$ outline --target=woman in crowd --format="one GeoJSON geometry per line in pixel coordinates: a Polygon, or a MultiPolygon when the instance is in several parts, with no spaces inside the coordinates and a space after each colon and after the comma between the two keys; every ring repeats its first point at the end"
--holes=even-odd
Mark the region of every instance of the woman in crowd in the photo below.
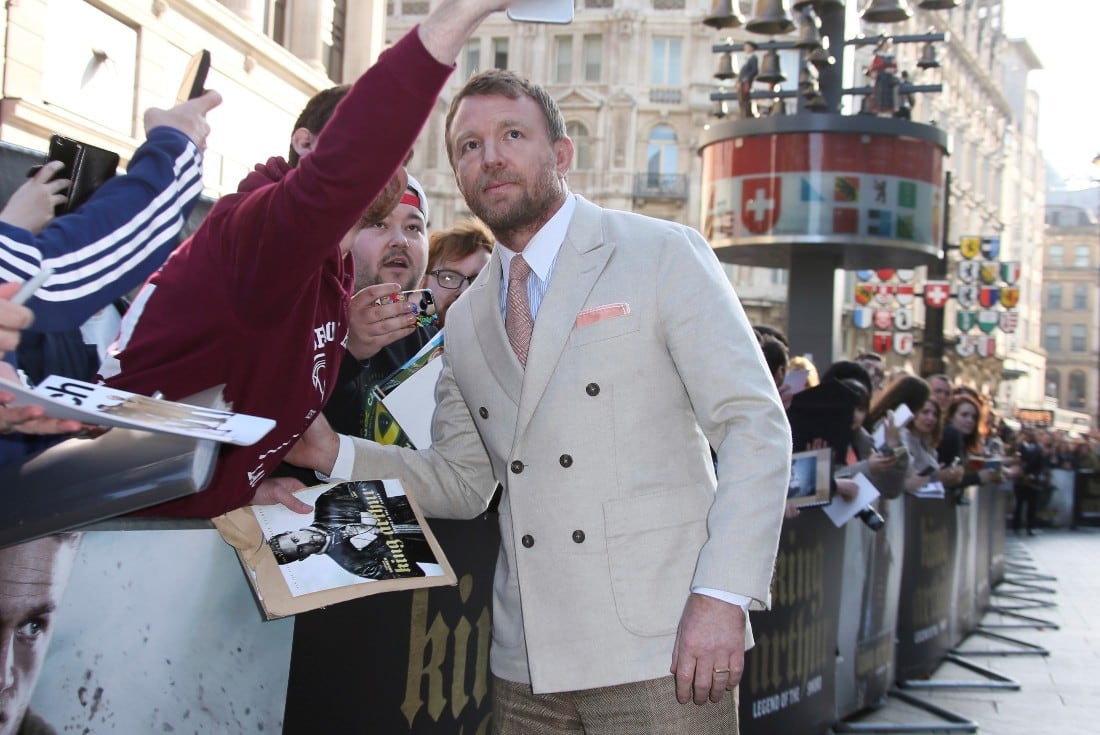
{"type": "Polygon", "coordinates": [[[870,408],[870,392],[867,385],[855,378],[844,378],[840,382],[858,397],[858,403],[853,413],[850,445],[847,455],[847,462],[834,473],[838,480],[852,478],[859,474],[866,476],[884,498],[896,498],[903,492],[908,463],[908,453],[903,448],[901,452],[894,451],[899,447],[903,447],[899,430],[889,421],[884,428],[885,438],[884,451],[877,451],[871,435],[864,427],[870,408]]]}
{"type": "Polygon", "coordinates": [[[910,455],[909,473],[905,485],[907,491],[915,491],[931,481],[938,481],[948,485],[954,485],[961,481],[963,473],[963,466],[941,467],[936,453],[943,434],[943,419],[940,406],[935,400],[929,399],[906,427],[902,431],[902,436],[910,455]]]}
{"type": "MultiPolygon", "coordinates": [[[[939,464],[944,467],[957,466],[965,467],[968,456],[983,456],[983,444],[980,429],[983,407],[980,400],[971,392],[957,392],[950,406],[942,439],[937,450],[939,464]]],[[[958,488],[995,481],[1001,476],[997,469],[982,469],[977,471],[965,470],[958,482],[951,484],[945,481],[945,487],[958,488]]]]}

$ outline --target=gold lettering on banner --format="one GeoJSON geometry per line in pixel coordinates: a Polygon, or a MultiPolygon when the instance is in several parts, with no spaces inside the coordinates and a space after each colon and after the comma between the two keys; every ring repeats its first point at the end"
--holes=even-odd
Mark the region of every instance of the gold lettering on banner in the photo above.
{"type": "Polygon", "coordinates": [[[807,685],[833,660],[827,641],[827,626],[836,621],[827,621],[822,614],[824,606],[825,551],[821,544],[797,549],[796,531],[788,530],[777,559],[773,592],[773,608],[796,608],[784,629],[757,634],[755,648],[748,653],[752,657],[749,686],[755,692],[787,690],[793,687],[804,693],[813,693],[807,685]]]}
{"type": "MultiPolygon", "coordinates": [[[[428,622],[429,590],[419,589],[413,595],[410,624],[409,651],[405,697],[400,709],[410,726],[422,710],[434,721],[438,722],[449,704],[451,717],[457,719],[472,699],[475,706],[480,706],[488,694],[489,647],[491,638],[491,615],[488,606],[483,606],[479,611],[462,609],[464,613],[451,630],[441,613],[428,622]],[[468,616],[476,612],[478,616],[472,622],[468,616]],[[421,692],[426,681],[427,692],[421,692]],[[454,653],[448,661],[448,652],[454,653]]],[[[474,584],[473,575],[465,575],[459,580],[458,591],[462,604],[468,603],[474,584]]],[[[475,735],[486,733],[489,719],[487,715],[475,735]]]]}

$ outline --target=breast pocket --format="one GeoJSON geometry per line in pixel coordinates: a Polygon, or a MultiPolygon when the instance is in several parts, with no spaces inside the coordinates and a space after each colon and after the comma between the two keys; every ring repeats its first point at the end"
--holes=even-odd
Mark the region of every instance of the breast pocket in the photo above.
{"type": "Polygon", "coordinates": [[[572,342],[574,346],[578,346],[620,337],[637,332],[640,325],[639,314],[631,313],[602,320],[585,326],[575,327],[572,336],[572,342]]]}

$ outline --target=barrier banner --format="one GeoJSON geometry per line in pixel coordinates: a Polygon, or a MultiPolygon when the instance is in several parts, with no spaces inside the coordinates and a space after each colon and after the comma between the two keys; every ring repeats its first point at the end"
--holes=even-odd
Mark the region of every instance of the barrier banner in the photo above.
{"type": "Polygon", "coordinates": [[[1075,528],[1079,525],[1087,525],[1091,526],[1100,525],[1100,473],[1094,470],[1077,470],[1075,477],[1073,511],[1071,528],[1075,528]]]}
{"type": "Polygon", "coordinates": [[[1002,529],[1002,540],[1004,523],[1003,515],[998,519],[995,514],[998,506],[998,496],[1004,492],[999,484],[988,484],[980,486],[977,496],[976,520],[974,570],[974,605],[978,613],[977,623],[989,606],[991,590],[990,573],[992,564],[993,546],[993,533],[994,525],[999,523],[1002,529]]]}
{"type": "Polygon", "coordinates": [[[810,509],[784,522],[774,578],[771,611],[751,613],[756,646],[747,652],[740,690],[739,718],[741,732],[747,735],[757,733],[796,732],[802,735],[825,732],[834,722],[835,656],[839,613],[843,535],[823,513],[810,509]]]}
{"type": "Polygon", "coordinates": [[[428,520],[460,583],[456,586],[387,593],[354,600],[296,616],[283,733],[287,735],[327,732],[432,733],[440,735],[484,735],[488,733],[490,714],[489,648],[491,637],[492,582],[499,543],[497,513],[487,513],[473,521],[428,520]]]}
{"type": "Polygon", "coordinates": [[[865,573],[855,656],[855,710],[881,705],[894,682],[894,644],[897,629],[898,599],[904,553],[905,506],[901,500],[879,501],[877,509],[887,523],[877,533],[864,529],[864,541],[869,546],[865,573]]]}
{"type": "Polygon", "coordinates": [[[950,634],[955,565],[953,557],[958,532],[956,506],[950,499],[922,499],[907,495],[905,499],[905,547],[907,551],[903,562],[898,614],[896,660],[897,679],[925,678],[933,672],[953,643],[950,634]]]}

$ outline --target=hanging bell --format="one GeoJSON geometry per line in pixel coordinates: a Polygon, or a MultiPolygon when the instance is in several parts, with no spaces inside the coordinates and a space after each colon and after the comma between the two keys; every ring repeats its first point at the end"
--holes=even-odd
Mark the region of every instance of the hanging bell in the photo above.
{"type": "Polygon", "coordinates": [[[813,49],[807,56],[807,60],[820,70],[830,66],[835,63],[835,57],[832,56],[829,50],[829,38],[825,37],[818,48],[813,49]]]}
{"type": "Polygon", "coordinates": [[[812,111],[823,111],[829,108],[824,96],[819,92],[815,92],[806,97],[804,104],[805,108],[812,111]]]}
{"type": "Polygon", "coordinates": [[[717,70],[713,76],[720,80],[726,80],[735,78],[738,74],[734,67],[733,52],[727,52],[719,55],[719,61],[717,70]]]}
{"type": "Polygon", "coordinates": [[[795,25],[790,15],[789,6],[790,0],[756,0],[754,7],[754,15],[744,26],[750,32],[769,35],[775,35],[788,33],[794,29],[795,25]]]}
{"type": "Polygon", "coordinates": [[[921,56],[917,62],[917,66],[921,69],[937,68],[940,67],[935,48],[932,42],[926,42],[923,47],[921,56]]]}
{"type": "Polygon", "coordinates": [[[760,65],[760,69],[755,79],[758,82],[768,84],[777,84],[787,81],[781,70],[779,56],[775,49],[768,49],[763,53],[760,65]]]}
{"type": "Polygon", "coordinates": [[[785,101],[781,98],[778,97],[774,98],[772,106],[769,112],[769,116],[781,116],[787,114],[785,101]]]}
{"type": "Polygon", "coordinates": [[[744,24],[744,17],[740,14],[739,2],[735,0],[714,0],[710,13],[703,21],[703,24],[716,29],[739,27],[744,24]]]}
{"type": "Polygon", "coordinates": [[[729,109],[726,100],[716,100],[711,112],[710,115],[715,118],[721,119],[725,117],[729,114],[729,109]]]}
{"type": "Polygon", "coordinates": [[[918,7],[925,10],[948,10],[959,6],[959,0],[921,0],[918,7]]]}
{"type": "Polygon", "coordinates": [[[802,11],[799,38],[795,43],[796,47],[804,49],[813,49],[821,46],[820,21],[814,13],[812,8],[807,8],[802,11]]]}
{"type": "Polygon", "coordinates": [[[861,13],[862,20],[871,23],[893,23],[902,22],[912,17],[912,12],[905,0],[871,0],[861,13]]]}

